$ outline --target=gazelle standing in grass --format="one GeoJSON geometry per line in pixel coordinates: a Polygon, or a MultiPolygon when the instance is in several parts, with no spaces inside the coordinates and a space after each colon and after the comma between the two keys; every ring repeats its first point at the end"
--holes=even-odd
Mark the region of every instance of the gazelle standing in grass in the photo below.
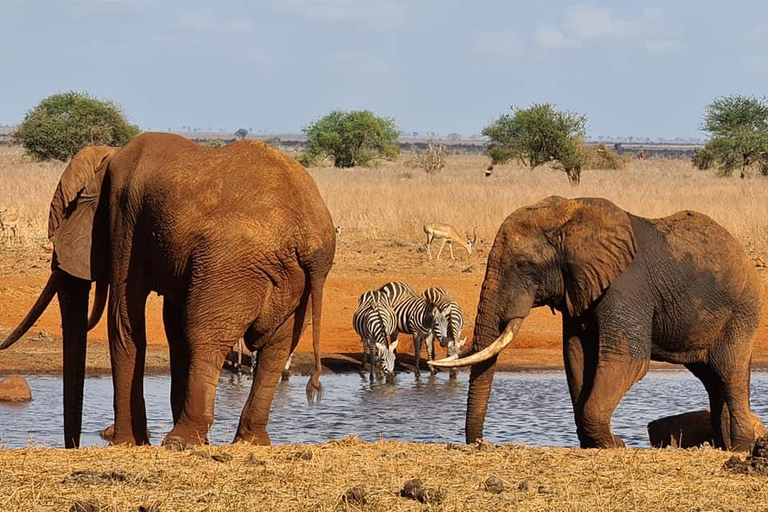
{"type": "Polygon", "coordinates": [[[18,232],[19,225],[21,218],[19,214],[7,208],[0,208],[0,238],[3,238],[7,240],[9,245],[12,243],[16,243],[19,241],[18,232]]]}
{"type": "Polygon", "coordinates": [[[452,260],[456,260],[452,250],[452,243],[456,242],[467,250],[469,256],[472,254],[472,250],[477,241],[476,226],[471,233],[467,231],[465,241],[456,228],[447,224],[434,223],[424,224],[423,229],[427,237],[426,248],[430,262],[432,260],[431,249],[431,244],[434,239],[441,239],[442,241],[440,248],[437,255],[437,260],[439,261],[441,253],[446,243],[448,243],[452,260]]]}

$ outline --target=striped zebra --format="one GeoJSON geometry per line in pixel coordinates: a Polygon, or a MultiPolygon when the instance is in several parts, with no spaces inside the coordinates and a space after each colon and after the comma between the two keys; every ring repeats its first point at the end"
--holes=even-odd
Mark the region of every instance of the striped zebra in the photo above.
{"type": "MultiPolygon", "coordinates": [[[[385,296],[393,306],[397,321],[396,329],[391,338],[396,344],[399,333],[411,334],[413,338],[415,361],[415,375],[420,377],[420,357],[422,340],[426,342],[428,348],[435,337],[442,343],[448,334],[448,323],[446,318],[436,306],[430,305],[424,297],[420,295],[407,284],[400,282],[391,282],[384,285],[377,290],[385,296]]],[[[436,371],[431,368],[433,375],[436,371]]]]}
{"type": "Polygon", "coordinates": [[[390,302],[380,291],[367,291],[360,296],[357,309],[353,314],[353,325],[362,342],[364,355],[368,352],[370,359],[370,378],[372,382],[377,360],[384,375],[393,375],[397,342],[390,343],[390,336],[395,332],[396,324],[396,319],[394,311],[390,302]]]}
{"type": "MultiPolygon", "coordinates": [[[[447,336],[441,339],[437,338],[441,346],[447,348],[447,354],[449,357],[458,354],[461,348],[466,342],[466,338],[460,339],[462,330],[464,323],[463,315],[460,307],[443,288],[437,287],[431,287],[424,291],[423,296],[427,302],[437,307],[447,320],[448,328],[447,336]]],[[[428,356],[430,360],[434,360],[434,340],[431,340],[427,345],[428,356]]],[[[455,378],[456,372],[452,368],[450,376],[455,378]]]]}

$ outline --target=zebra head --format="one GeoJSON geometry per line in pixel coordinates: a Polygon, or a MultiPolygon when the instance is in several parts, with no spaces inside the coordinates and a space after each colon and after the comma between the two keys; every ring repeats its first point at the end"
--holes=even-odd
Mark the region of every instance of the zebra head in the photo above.
{"type": "Polygon", "coordinates": [[[449,324],[447,315],[436,306],[432,306],[430,314],[432,322],[432,332],[442,347],[446,347],[448,342],[449,332],[449,324]]]}
{"type": "Polygon", "coordinates": [[[382,372],[386,375],[394,375],[394,370],[396,355],[395,351],[398,344],[398,339],[388,345],[378,342],[376,344],[377,357],[380,362],[382,372]]]}
{"type": "Polygon", "coordinates": [[[459,354],[460,350],[466,343],[468,337],[464,337],[459,341],[453,339],[448,342],[447,347],[448,357],[459,354]]]}

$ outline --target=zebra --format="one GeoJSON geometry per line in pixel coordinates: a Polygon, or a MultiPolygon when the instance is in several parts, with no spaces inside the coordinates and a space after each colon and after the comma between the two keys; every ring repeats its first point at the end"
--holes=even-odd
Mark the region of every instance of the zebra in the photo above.
{"type": "MultiPolygon", "coordinates": [[[[413,335],[413,340],[415,360],[415,377],[421,376],[419,367],[420,361],[421,344],[425,339],[429,352],[429,347],[435,337],[442,343],[448,334],[448,325],[447,320],[438,307],[431,305],[411,287],[405,283],[399,282],[389,282],[378,289],[389,301],[392,305],[397,319],[397,325],[394,333],[391,337],[392,341],[396,343],[399,332],[413,335]]],[[[431,373],[435,374],[435,370],[431,367],[431,373]]]]}
{"type": "Polygon", "coordinates": [[[370,359],[370,380],[373,382],[376,360],[379,359],[380,369],[384,375],[393,375],[397,342],[390,343],[389,338],[395,331],[396,325],[395,312],[386,296],[377,291],[367,291],[360,296],[357,309],[353,314],[353,325],[362,342],[364,356],[367,348],[370,359]]]}
{"type": "MultiPolygon", "coordinates": [[[[443,288],[437,287],[431,287],[424,291],[423,296],[427,302],[437,307],[447,320],[448,326],[448,335],[442,339],[438,338],[441,346],[447,348],[447,356],[457,355],[466,342],[466,337],[460,339],[461,333],[464,323],[463,315],[460,307],[443,288]]],[[[427,345],[428,356],[430,360],[434,359],[434,340],[430,339],[427,345]]],[[[450,374],[451,378],[456,378],[456,370],[452,369],[450,374]]]]}

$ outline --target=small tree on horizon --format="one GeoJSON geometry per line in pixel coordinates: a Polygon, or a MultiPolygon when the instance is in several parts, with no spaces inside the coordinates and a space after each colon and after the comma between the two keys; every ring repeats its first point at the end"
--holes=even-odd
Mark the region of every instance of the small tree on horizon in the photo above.
{"type": "Polygon", "coordinates": [[[85,93],[71,91],[66,93],[55,94],[43,99],[38,105],[26,113],[25,118],[13,134],[13,138],[22,144],[31,155],[40,160],[58,159],[65,162],[87,145],[123,146],[141,132],[138,126],[129,124],[121,108],[111,100],[99,100],[85,93]]]}
{"type": "Polygon", "coordinates": [[[375,158],[395,158],[399,153],[398,139],[401,134],[392,118],[380,117],[367,110],[353,111],[334,110],[301,130],[307,135],[309,145],[299,156],[299,161],[307,167],[327,157],[332,159],[335,167],[344,168],[369,165],[375,158]]]}
{"type": "Polygon", "coordinates": [[[249,132],[245,128],[241,128],[234,132],[234,136],[238,139],[240,140],[244,140],[247,136],[249,132]]]}
{"type": "Polygon", "coordinates": [[[552,161],[556,167],[566,172],[570,183],[575,186],[580,183],[586,125],[586,116],[568,111],[558,111],[552,104],[533,104],[527,109],[511,107],[513,114],[503,114],[482,130],[482,134],[490,139],[486,150],[493,164],[501,164],[513,159],[518,159],[532,169],[552,161]]]}
{"type": "Polygon", "coordinates": [[[707,106],[705,116],[700,129],[709,133],[711,137],[702,149],[698,151],[694,157],[694,165],[703,170],[715,165],[719,166],[719,174],[729,177],[736,168],[740,168],[740,178],[744,178],[749,167],[756,165],[761,175],[768,175],[768,101],[764,98],[757,98],[753,96],[732,95],[717,98],[707,106]]]}

